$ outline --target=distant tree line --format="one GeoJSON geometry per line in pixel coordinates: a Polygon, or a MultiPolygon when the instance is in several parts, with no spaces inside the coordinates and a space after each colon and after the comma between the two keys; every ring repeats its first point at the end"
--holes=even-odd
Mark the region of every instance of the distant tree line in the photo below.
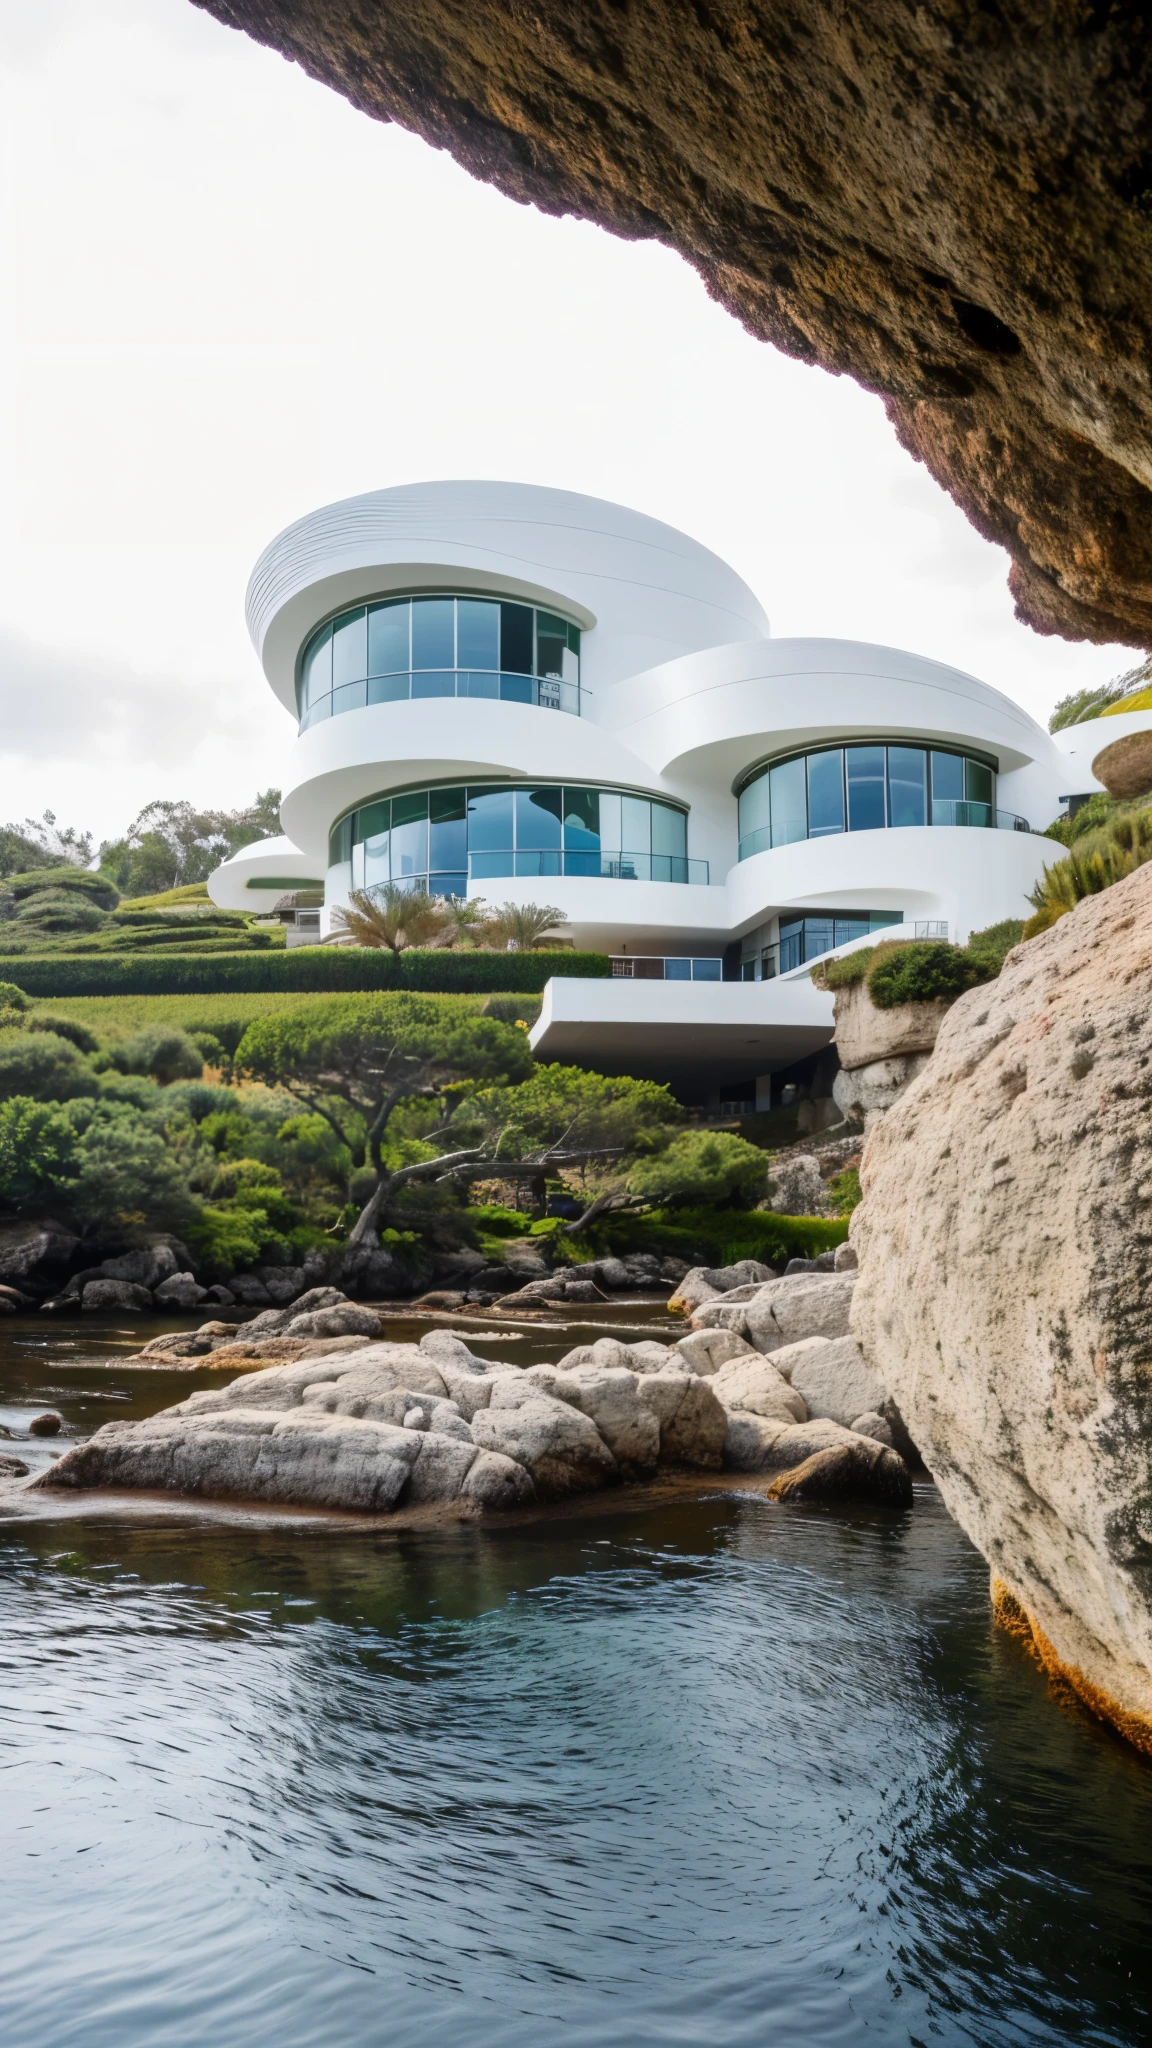
{"type": "Polygon", "coordinates": [[[58,866],[96,867],[129,899],[204,881],[221,862],[247,844],[279,833],[280,790],[270,789],[259,793],[248,807],[231,811],[195,808],[188,800],[157,800],[145,806],[120,837],[102,842],[96,856],[92,833],[60,826],[54,813],[46,810],[43,817],[0,826],[0,878],[58,866]]]}

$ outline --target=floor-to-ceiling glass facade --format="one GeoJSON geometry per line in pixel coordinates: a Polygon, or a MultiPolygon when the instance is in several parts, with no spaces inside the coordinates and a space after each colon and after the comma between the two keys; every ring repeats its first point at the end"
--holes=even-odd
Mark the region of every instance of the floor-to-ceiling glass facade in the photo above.
{"type": "Polygon", "coordinates": [[[863,830],[942,825],[1029,830],[1026,819],[996,809],[995,773],[989,763],[955,751],[911,745],[868,741],[815,750],[765,765],[750,777],[739,793],[739,859],[801,840],[863,830]]]}
{"type": "Polygon", "coordinates": [[[523,703],[580,714],[580,628],[565,618],[519,601],[438,594],[388,599],[357,606],[329,621],[307,641],[300,660],[297,695],[301,731],[340,712],[411,698],[465,696],[523,703]]]}
{"type": "Polygon", "coordinates": [[[686,857],[687,816],[683,809],[635,792],[551,784],[521,785],[475,784],[400,792],[362,805],[336,824],[330,838],[329,865],[351,862],[354,889],[370,889],[390,881],[442,895],[464,895],[470,886],[498,878],[575,876],[707,884],[709,863],[686,857]]]}

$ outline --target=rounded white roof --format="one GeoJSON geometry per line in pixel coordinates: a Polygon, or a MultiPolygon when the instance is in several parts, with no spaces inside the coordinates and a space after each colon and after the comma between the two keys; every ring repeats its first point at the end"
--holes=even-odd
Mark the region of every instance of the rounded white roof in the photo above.
{"type": "Polygon", "coordinates": [[[249,631],[269,681],[283,703],[294,710],[295,666],[300,647],[315,623],[344,606],[386,592],[451,587],[497,592],[562,609],[591,633],[584,646],[582,681],[591,690],[697,650],[769,636],[769,623],[754,593],[724,561],[687,535],[645,514],[582,494],[510,482],[448,481],[407,485],[357,496],[316,510],[284,530],[263,552],[250,579],[246,608],[249,631]]]}

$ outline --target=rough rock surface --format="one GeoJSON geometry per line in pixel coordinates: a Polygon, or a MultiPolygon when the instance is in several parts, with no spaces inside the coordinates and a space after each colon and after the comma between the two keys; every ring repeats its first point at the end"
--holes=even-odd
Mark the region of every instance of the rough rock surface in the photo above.
{"type": "Polygon", "coordinates": [[[752,1351],[723,1365],[710,1381],[714,1391],[726,1409],[751,1412],[772,1420],[801,1423],[807,1421],[809,1411],[805,1400],[767,1358],[752,1351]]]}
{"type": "Polygon", "coordinates": [[[830,1213],[831,1205],[828,1189],[817,1161],[812,1155],[794,1152],[773,1163],[769,1185],[768,1207],[777,1213],[798,1216],[822,1216],[830,1213]]]}
{"type": "MultiPolygon", "coordinates": [[[[432,1331],[417,1345],[342,1338],[331,1342],[355,1348],[324,1353],[322,1341],[269,1337],[264,1345],[298,1353],[222,1387],[206,1389],[143,1423],[109,1423],[35,1483],[44,1487],[119,1487],[383,1512],[402,1505],[457,1502],[464,1513],[547,1501],[654,1474],[658,1467],[782,1471],[821,1450],[856,1440],[830,1422],[804,1425],[805,1404],[769,1361],[747,1348],[708,1378],[692,1373],[674,1349],[648,1341],[629,1346],[610,1338],[577,1349],[558,1364],[519,1368],[484,1362],[450,1331],[432,1331]]],[[[864,1461],[857,1491],[887,1498],[864,1461]]]]}
{"type": "Polygon", "coordinates": [[[866,1437],[852,1434],[847,1441],[815,1453],[800,1465],[782,1473],[769,1490],[769,1497],[780,1501],[798,1501],[836,1499],[866,1491],[893,1506],[912,1506],[913,1495],[909,1469],[893,1450],[866,1437]]]}
{"type": "Polygon", "coordinates": [[[1017,0],[977,9],[966,0],[876,0],[856,10],[809,0],[670,8],[659,0],[546,0],[512,10],[501,0],[399,0],[371,8],[345,0],[197,0],[218,18],[275,47],[369,114],[409,127],[517,200],[672,246],[699,270],[709,290],[758,336],[882,393],[899,437],[961,504],[980,531],[1009,550],[1017,609],[1041,630],[1142,646],[1152,645],[1152,376],[1152,248],[1149,149],[1152,43],[1140,8],[1017,0]]]}
{"type": "Polygon", "coordinates": [[[691,1314],[692,1329],[723,1329],[745,1339],[758,1351],[766,1354],[810,1336],[839,1337],[848,1335],[850,1306],[857,1275],[852,1272],[791,1274],[762,1285],[749,1300],[737,1300],[721,1297],[705,1303],[691,1314]]]}
{"type": "Polygon", "coordinates": [[[833,1010],[836,1049],[842,1068],[855,1069],[891,1059],[933,1050],[949,1001],[938,999],[901,1003],[885,1009],[874,1003],[865,982],[836,990],[833,1010]]]}
{"type": "Polygon", "coordinates": [[[929,1052],[918,1052],[879,1060],[851,1069],[842,1068],[833,1079],[833,1097],[844,1118],[851,1123],[862,1124],[867,1132],[878,1117],[885,1114],[927,1064],[929,1052]]]}
{"type": "Polygon", "coordinates": [[[1152,867],[1144,866],[1011,953],[997,982],[963,996],[946,1018],[930,1065],[868,1140],[863,1169],[864,1201],[852,1220],[862,1264],[852,1319],[865,1355],[895,1400],[950,1509],[1032,1625],[1041,1652],[1097,1711],[1152,1751],[1152,1341],[1148,1332],[1152,1282],[1152,867]]]}
{"type": "Polygon", "coordinates": [[[704,1377],[715,1374],[733,1358],[758,1356],[754,1347],[734,1331],[720,1328],[704,1328],[693,1331],[677,1342],[674,1348],[690,1370],[704,1377]]]}
{"type": "Polygon", "coordinates": [[[81,1297],[81,1308],[85,1311],[112,1311],[131,1314],[148,1313],[152,1307],[152,1296],[147,1288],[127,1280],[103,1278],[85,1284],[81,1297]]]}
{"type": "Polygon", "coordinates": [[[849,1439],[850,1433],[838,1425],[826,1420],[797,1423],[757,1415],[750,1411],[734,1410],[729,1416],[724,1451],[724,1463],[732,1469],[751,1471],[783,1471],[795,1468],[817,1453],[829,1448],[836,1448],[849,1439]]]}
{"type": "Polygon", "coordinates": [[[1131,733],[1102,747],[1091,762],[1092,775],[1102,783],[1109,794],[1122,799],[1134,799],[1145,795],[1152,787],[1152,734],[1142,731],[1131,733]]]}
{"type": "Polygon", "coordinates": [[[187,1273],[175,1273],[159,1285],[154,1291],[154,1300],[157,1305],[169,1309],[189,1310],[208,1300],[208,1291],[196,1281],[194,1275],[187,1273]]]}
{"type": "Polygon", "coordinates": [[[772,1364],[800,1395],[810,1416],[829,1419],[852,1428],[856,1416],[882,1412],[886,1399],[886,1389],[866,1363],[854,1337],[846,1336],[836,1339],[813,1337],[773,1353],[772,1364]]]}
{"type": "Polygon", "coordinates": [[[0,1280],[22,1291],[37,1293],[49,1292],[62,1281],[79,1246],[79,1240],[57,1223],[9,1221],[0,1225],[0,1280]]]}
{"type": "Polygon", "coordinates": [[[692,1268],[681,1278],[668,1302],[669,1310],[692,1310],[717,1296],[730,1293],[739,1287],[755,1288],[776,1276],[772,1267],[754,1260],[744,1260],[723,1268],[711,1269],[703,1267],[692,1268]]]}

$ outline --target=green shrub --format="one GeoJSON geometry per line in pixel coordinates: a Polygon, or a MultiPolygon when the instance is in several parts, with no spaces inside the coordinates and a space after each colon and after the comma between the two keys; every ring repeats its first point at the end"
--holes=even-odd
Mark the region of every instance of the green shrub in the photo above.
{"type": "Polygon", "coordinates": [[[1070,694],[1057,702],[1049,721],[1049,731],[1054,733],[1069,726],[1100,717],[1105,711],[1115,708],[1128,695],[1140,673],[1138,668],[1102,686],[1091,686],[1070,694]]]}
{"type": "Polygon", "coordinates": [[[124,911],[152,910],[191,904],[204,904],[210,911],[216,907],[211,904],[205,881],[183,885],[149,895],[122,899],[119,908],[124,911]]]}
{"type": "Polygon", "coordinates": [[[765,1153],[729,1132],[689,1131],[676,1135],[663,1151],[635,1163],[627,1177],[628,1190],[660,1207],[670,1209],[715,1207],[749,1209],[767,1193],[768,1163],[765,1153]]]}
{"type": "MultiPolygon", "coordinates": [[[[498,1205],[477,1204],[468,1206],[467,1216],[480,1232],[487,1236],[497,1239],[525,1235],[528,1229],[528,1218],[519,1212],[498,1205]]],[[[498,1177],[494,1168],[493,1178],[498,1177]]]]}
{"type": "Polygon", "coordinates": [[[188,1033],[189,1040],[198,1048],[204,1065],[220,1070],[226,1069],[229,1064],[230,1055],[219,1037],[210,1031],[199,1030],[188,1033]]]}
{"type": "Polygon", "coordinates": [[[650,1213],[643,1216],[608,1216],[567,1242],[592,1249],[582,1252],[584,1257],[642,1251],[686,1259],[690,1264],[726,1265],[749,1257],[781,1268],[792,1257],[812,1258],[847,1241],[847,1220],[784,1216],[768,1211],[701,1209],[650,1213]]]}
{"type": "Polygon", "coordinates": [[[958,947],[938,941],[916,941],[879,949],[867,978],[868,994],[879,1009],[890,1009],[912,1001],[953,1000],[978,982],[993,978],[995,968],[958,947]]]}
{"type": "Polygon", "coordinates": [[[59,1102],[81,1096],[95,1096],[99,1091],[98,1077],[72,1044],[50,1032],[5,1034],[0,1041],[0,1100],[15,1096],[27,1096],[39,1101],[59,1102]]]}
{"type": "Polygon", "coordinates": [[[179,1230],[191,1219],[194,1209],[181,1168],[159,1132],[150,1127],[138,1111],[126,1105],[113,1105],[110,1111],[102,1107],[87,1127],[78,1147],[79,1173],[68,1194],[69,1210],[85,1231],[143,1227],[179,1230]]]}
{"type": "Polygon", "coordinates": [[[0,1104],[0,1202],[6,1210],[16,1211],[56,1194],[73,1167],[77,1134],[67,1116],[54,1104],[39,1103],[26,1096],[14,1096],[0,1104]]]}
{"type": "MultiPolygon", "coordinates": [[[[21,957],[18,968],[21,986],[31,997],[52,998],[125,994],[369,992],[391,989],[436,993],[538,993],[552,976],[604,978],[611,972],[607,956],[595,953],[407,952],[397,961],[387,952],[358,948],[303,947],[259,952],[145,952],[136,957],[112,952],[59,953],[21,957]]],[[[0,949],[7,928],[0,925],[0,949]]]]}
{"type": "Polygon", "coordinates": [[[858,1168],[847,1168],[830,1179],[827,1185],[839,1216],[847,1219],[863,1197],[858,1168]]]}
{"type": "Polygon", "coordinates": [[[22,989],[12,982],[2,981],[0,985],[0,1008],[8,1010],[25,1011],[31,1007],[29,998],[22,989]]]}
{"type": "MultiPolygon", "coordinates": [[[[866,979],[879,950],[879,946],[869,946],[819,962],[812,969],[810,978],[815,986],[824,990],[835,991],[857,985],[866,979]]],[[[889,941],[889,947],[901,942],[889,941]]]]}
{"type": "Polygon", "coordinates": [[[1019,919],[1007,919],[971,934],[965,949],[972,960],[988,963],[993,975],[998,974],[1008,953],[1021,943],[1024,930],[1024,921],[1019,919]]]}
{"type": "Polygon", "coordinates": [[[195,1080],[200,1078],[204,1064],[203,1056],[193,1039],[177,1027],[152,1026],[113,1048],[112,1057],[114,1065],[123,1073],[149,1075],[163,1085],[179,1080],[195,1080]]]}
{"type": "Polygon", "coordinates": [[[263,1211],[237,1209],[223,1205],[205,1204],[185,1229],[185,1238],[209,1279],[220,1279],[237,1270],[246,1270],[259,1263],[262,1253],[280,1238],[263,1211]]]}
{"type": "Polygon", "coordinates": [[[940,999],[950,1002],[969,988],[996,976],[1008,952],[1025,936],[1023,921],[1009,919],[973,934],[964,949],[944,941],[887,940],[855,952],[818,962],[811,970],[813,985],[832,992],[866,983],[871,998],[878,1008],[889,1009],[908,1002],[940,999]]]}
{"type": "Polygon", "coordinates": [[[1123,806],[1104,791],[1096,791],[1079,807],[1074,815],[1061,815],[1050,824],[1043,835],[1067,847],[1088,833],[1106,826],[1123,806]]]}
{"type": "Polygon", "coordinates": [[[542,1006],[542,997],[530,995],[519,996],[498,994],[487,998],[482,1007],[482,1014],[493,1017],[502,1022],[523,1024],[530,1028],[538,1021],[542,1006]]]}
{"type": "Polygon", "coordinates": [[[30,1032],[49,1032],[68,1041],[80,1052],[91,1056],[99,1051],[101,1042],[96,1034],[80,1021],[50,1012],[37,1010],[24,1020],[24,1028],[30,1032]]]}
{"type": "Polygon", "coordinates": [[[104,910],[112,910],[121,901],[115,884],[106,876],[70,865],[56,865],[6,877],[2,889],[20,903],[42,892],[70,894],[81,900],[86,900],[104,910]]]}
{"type": "Polygon", "coordinates": [[[212,1184],[213,1197],[235,1197],[239,1190],[259,1189],[262,1195],[265,1191],[282,1192],[282,1179],[277,1169],[263,1161],[244,1157],[226,1159],[216,1171],[212,1184]]]}

